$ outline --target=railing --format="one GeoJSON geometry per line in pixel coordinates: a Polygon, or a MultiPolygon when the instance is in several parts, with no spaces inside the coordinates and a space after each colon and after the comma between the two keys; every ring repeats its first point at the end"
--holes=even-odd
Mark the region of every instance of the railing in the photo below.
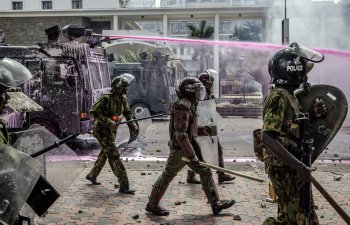
{"type": "Polygon", "coordinates": [[[170,7],[176,7],[180,8],[189,7],[238,7],[261,6],[270,6],[273,4],[273,0],[124,0],[120,5],[121,8],[147,8],[170,7]]]}

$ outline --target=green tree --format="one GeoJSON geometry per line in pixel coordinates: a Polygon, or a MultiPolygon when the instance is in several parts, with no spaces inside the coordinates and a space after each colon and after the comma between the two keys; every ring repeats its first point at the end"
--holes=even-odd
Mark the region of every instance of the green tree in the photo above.
{"type": "Polygon", "coordinates": [[[261,42],[261,26],[255,21],[247,21],[246,23],[239,25],[235,25],[234,31],[232,37],[233,40],[246,41],[261,42]]]}
{"type": "MultiPolygon", "coordinates": [[[[213,39],[214,33],[214,28],[212,25],[208,25],[206,21],[200,21],[199,26],[197,26],[193,24],[187,24],[186,27],[188,28],[189,32],[189,38],[198,39],[213,39]]],[[[200,48],[199,49],[195,49],[193,56],[192,54],[192,59],[195,60],[199,60],[200,62],[200,72],[204,71],[204,61],[207,61],[207,68],[208,66],[208,61],[211,59],[212,55],[212,51],[208,51],[206,47],[202,45],[198,47],[200,48]]]]}

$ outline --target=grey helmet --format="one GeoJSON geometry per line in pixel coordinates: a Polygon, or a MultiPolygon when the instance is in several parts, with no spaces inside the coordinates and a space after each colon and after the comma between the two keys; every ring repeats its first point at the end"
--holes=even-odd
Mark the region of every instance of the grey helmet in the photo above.
{"type": "Polygon", "coordinates": [[[18,62],[12,59],[4,57],[6,58],[0,58],[0,87],[6,89],[10,87],[15,87],[19,85],[32,78],[32,74],[31,73],[25,66],[18,62]]]}
{"type": "Polygon", "coordinates": [[[123,73],[123,74],[114,78],[111,83],[111,92],[114,93],[119,93],[126,94],[127,92],[128,87],[130,84],[135,78],[133,75],[127,73],[123,73]]]}

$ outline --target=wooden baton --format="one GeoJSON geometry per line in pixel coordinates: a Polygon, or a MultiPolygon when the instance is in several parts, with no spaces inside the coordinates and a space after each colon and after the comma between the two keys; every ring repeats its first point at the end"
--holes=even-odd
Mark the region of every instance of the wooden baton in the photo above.
{"type": "MultiPolygon", "coordinates": [[[[233,175],[239,176],[244,178],[256,181],[262,183],[264,182],[264,180],[253,176],[248,175],[234,171],[227,169],[223,168],[207,163],[206,163],[199,161],[199,165],[204,167],[214,169],[218,171],[233,175]]],[[[182,157],[182,160],[186,162],[191,162],[188,158],[182,157]]]]}

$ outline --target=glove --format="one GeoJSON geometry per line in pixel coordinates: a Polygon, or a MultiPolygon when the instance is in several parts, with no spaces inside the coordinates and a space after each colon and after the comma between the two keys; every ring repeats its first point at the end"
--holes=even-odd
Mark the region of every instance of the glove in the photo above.
{"type": "Polygon", "coordinates": [[[200,164],[200,163],[197,158],[198,157],[193,157],[191,160],[190,164],[197,166],[201,165],[200,164]]]}
{"type": "Polygon", "coordinates": [[[313,117],[317,118],[321,118],[326,116],[327,114],[327,108],[322,98],[316,98],[314,101],[314,102],[312,106],[312,111],[313,117]]]}
{"type": "Polygon", "coordinates": [[[107,127],[113,131],[117,131],[117,130],[119,126],[119,124],[115,122],[110,119],[107,121],[107,127]]]}

